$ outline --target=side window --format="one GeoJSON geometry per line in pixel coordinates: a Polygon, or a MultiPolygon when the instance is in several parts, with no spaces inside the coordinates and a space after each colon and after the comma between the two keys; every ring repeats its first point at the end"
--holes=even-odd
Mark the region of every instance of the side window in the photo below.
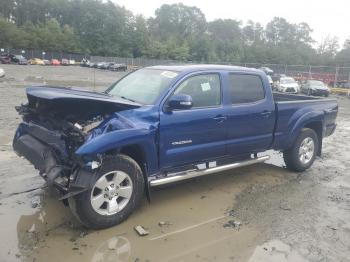
{"type": "Polygon", "coordinates": [[[254,75],[234,74],[230,74],[229,80],[230,82],[229,88],[230,90],[230,98],[232,104],[247,103],[255,102],[261,100],[265,97],[263,85],[261,80],[259,76],[254,75]]]}
{"type": "Polygon", "coordinates": [[[221,95],[220,78],[218,74],[204,74],[202,75],[198,75],[191,77],[187,79],[178,86],[174,93],[175,94],[185,94],[191,96],[193,101],[193,108],[206,107],[216,106],[221,104],[221,95]]]}

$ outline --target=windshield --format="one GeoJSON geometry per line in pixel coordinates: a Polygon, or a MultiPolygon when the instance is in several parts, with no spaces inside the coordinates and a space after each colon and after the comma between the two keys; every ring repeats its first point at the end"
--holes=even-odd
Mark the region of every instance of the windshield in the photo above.
{"type": "Polygon", "coordinates": [[[325,86],[323,82],[319,81],[309,81],[310,85],[314,86],[318,86],[322,87],[325,86]]]}
{"type": "Polygon", "coordinates": [[[154,104],[154,103],[162,92],[168,87],[173,78],[175,78],[178,74],[177,72],[171,71],[151,69],[140,69],[128,75],[110,87],[107,91],[108,94],[144,104],[154,104]]]}
{"type": "Polygon", "coordinates": [[[280,81],[281,84],[289,84],[296,83],[294,79],[292,78],[282,78],[280,81]]]}

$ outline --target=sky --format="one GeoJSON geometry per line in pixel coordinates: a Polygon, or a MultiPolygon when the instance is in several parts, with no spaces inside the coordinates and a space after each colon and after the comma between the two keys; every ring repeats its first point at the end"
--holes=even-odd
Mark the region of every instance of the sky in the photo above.
{"type": "Polygon", "coordinates": [[[320,0],[249,0],[241,0],[237,1],[233,0],[185,0],[181,1],[167,0],[146,0],[142,1],[136,0],[112,0],[117,4],[131,11],[135,14],[141,14],[147,17],[154,16],[154,11],[163,4],[171,4],[181,2],[186,5],[199,7],[205,15],[208,22],[220,18],[224,19],[227,18],[239,20],[245,22],[250,19],[255,22],[259,22],[265,25],[274,17],[277,16],[286,18],[289,22],[294,23],[307,22],[314,31],[312,35],[315,40],[319,42],[328,35],[338,37],[342,46],[344,39],[350,38],[350,0],[334,0],[330,1],[320,0]]]}

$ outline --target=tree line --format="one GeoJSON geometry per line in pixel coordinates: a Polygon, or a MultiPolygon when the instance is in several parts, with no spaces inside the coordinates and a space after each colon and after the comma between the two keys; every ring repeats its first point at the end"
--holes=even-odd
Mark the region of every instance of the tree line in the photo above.
{"type": "Polygon", "coordinates": [[[18,49],[38,49],[48,51],[61,51],[106,56],[142,57],[187,61],[210,62],[309,64],[350,65],[350,38],[341,47],[337,37],[328,36],[319,44],[311,37],[312,29],[306,22],[292,23],[281,17],[275,17],[265,26],[251,20],[245,23],[241,21],[232,19],[217,19],[213,21],[207,21],[205,16],[199,8],[182,4],[164,4],[156,10],[154,17],[146,18],[140,15],[135,15],[128,10],[110,1],[94,0],[2,0],[0,7],[0,47],[18,49]]]}

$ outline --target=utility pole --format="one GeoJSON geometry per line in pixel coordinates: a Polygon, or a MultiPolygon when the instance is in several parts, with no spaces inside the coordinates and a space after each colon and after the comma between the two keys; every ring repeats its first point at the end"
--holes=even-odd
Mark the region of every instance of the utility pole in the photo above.
{"type": "Polygon", "coordinates": [[[335,75],[333,87],[336,87],[337,86],[338,78],[338,72],[339,68],[340,67],[336,66],[336,70],[335,75]]]}
{"type": "Polygon", "coordinates": [[[309,65],[309,74],[308,79],[312,79],[312,67],[313,66],[309,65]]]}

